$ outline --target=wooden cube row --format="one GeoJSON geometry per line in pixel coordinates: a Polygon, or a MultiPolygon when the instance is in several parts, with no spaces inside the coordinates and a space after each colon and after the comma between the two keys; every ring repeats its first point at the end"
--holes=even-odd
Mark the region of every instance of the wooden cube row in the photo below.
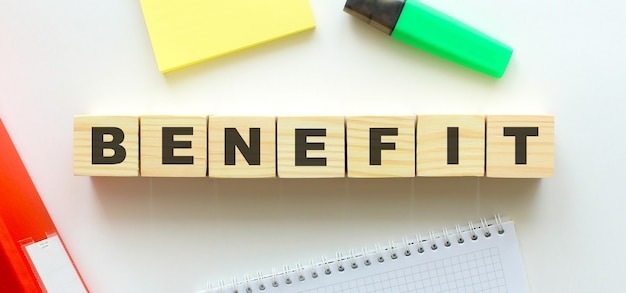
{"type": "Polygon", "coordinates": [[[219,178],[261,178],[265,177],[310,178],[352,177],[359,178],[431,176],[477,176],[519,178],[543,178],[552,176],[554,167],[554,117],[538,115],[421,115],[415,116],[295,117],[165,116],[76,116],[74,120],[74,174],[86,176],[214,177],[219,178]]]}

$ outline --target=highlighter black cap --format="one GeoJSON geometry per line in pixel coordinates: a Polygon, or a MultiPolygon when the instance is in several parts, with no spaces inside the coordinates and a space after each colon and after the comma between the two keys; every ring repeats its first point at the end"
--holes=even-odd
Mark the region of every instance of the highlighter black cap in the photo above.
{"type": "Polygon", "coordinates": [[[344,7],[344,11],[364,21],[382,31],[388,34],[392,33],[403,9],[406,2],[406,0],[347,0],[344,7]]]}

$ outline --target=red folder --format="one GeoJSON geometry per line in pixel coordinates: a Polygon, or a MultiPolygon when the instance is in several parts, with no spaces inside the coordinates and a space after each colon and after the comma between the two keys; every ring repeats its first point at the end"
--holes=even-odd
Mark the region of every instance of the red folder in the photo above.
{"type": "MultiPolygon", "coordinates": [[[[25,249],[25,245],[43,241],[52,235],[58,236],[57,230],[48,213],[16,150],[4,125],[0,119],[0,292],[28,292],[46,292],[44,278],[38,270],[34,262],[25,249]]],[[[61,244],[83,287],[88,292],[84,283],[63,245],[61,244]]]]}

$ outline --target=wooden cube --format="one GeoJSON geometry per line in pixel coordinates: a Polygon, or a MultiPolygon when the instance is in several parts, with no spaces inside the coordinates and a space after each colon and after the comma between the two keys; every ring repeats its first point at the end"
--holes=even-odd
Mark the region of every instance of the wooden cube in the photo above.
{"type": "Polygon", "coordinates": [[[276,176],[276,121],[275,117],[243,117],[209,116],[209,177],[224,178],[264,178],[276,176]]]}
{"type": "Polygon", "coordinates": [[[74,175],[87,176],[139,176],[139,118],[135,116],[75,116],[74,121],[74,175]]]}
{"type": "Polygon", "coordinates": [[[207,116],[202,116],[140,116],[141,176],[164,177],[203,177],[207,175],[207,116]]]}
{"type": "Polygon", "coordinates": [[[347,169],[348,177],[363,178],[388,177],[415,177],[415,116],[357,116],[346,118],[347,146],[347,169]]]}
{"type": "Polygon", "coordinates": [[[419,115],[417,119],[417,152],[416,156],[417,176],[484,176],[485,162],[485,117],[481,115],[419,115]]]}
{"type": "Polygon", "coordinates": [[[345,118],[341,116],[334,117],[277,117],[277,138],[278,176],[285,178],[322,178],[345,177],[345,118]]]}
{"type": "Polygon", "coordinates": [[[522,178],[544,178],[553,176],[554,162],[554,116],[504,115],[488,115],[487,119],[486,150],[486,177],[522,178]]]}

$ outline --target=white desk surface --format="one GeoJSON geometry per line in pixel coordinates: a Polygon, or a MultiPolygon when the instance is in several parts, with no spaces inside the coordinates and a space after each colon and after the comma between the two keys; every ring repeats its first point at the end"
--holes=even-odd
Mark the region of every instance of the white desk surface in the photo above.
{"type": "Polygon", "coordinates": [[[303,262],[382,243],[499,213],[515,220],[529,283],[533,292],[561,292],[622,291],[626,283],[624,272],[626,229],[625,161],[626,93],[626,42],[624,36],[626,3],[617,1],[424,1],[510,44],[516,50],[505,76],[498,81],[411,48],[377,31],[342,11],[344,1],[311,0],[317,29],[163,75],[157,69],[138,1],[4,0],[0,4],[0,113],[65,243],[92,292],[194,292],[220,280],[244,279],[245,275],[303,262]],[[543,180],[470,178],[358,179],[280,179],[96,178],[72,176],[72,126],[74,114],[172,114],[283,115],[432,114],[555,114],[555,177],[543,180]]]}

